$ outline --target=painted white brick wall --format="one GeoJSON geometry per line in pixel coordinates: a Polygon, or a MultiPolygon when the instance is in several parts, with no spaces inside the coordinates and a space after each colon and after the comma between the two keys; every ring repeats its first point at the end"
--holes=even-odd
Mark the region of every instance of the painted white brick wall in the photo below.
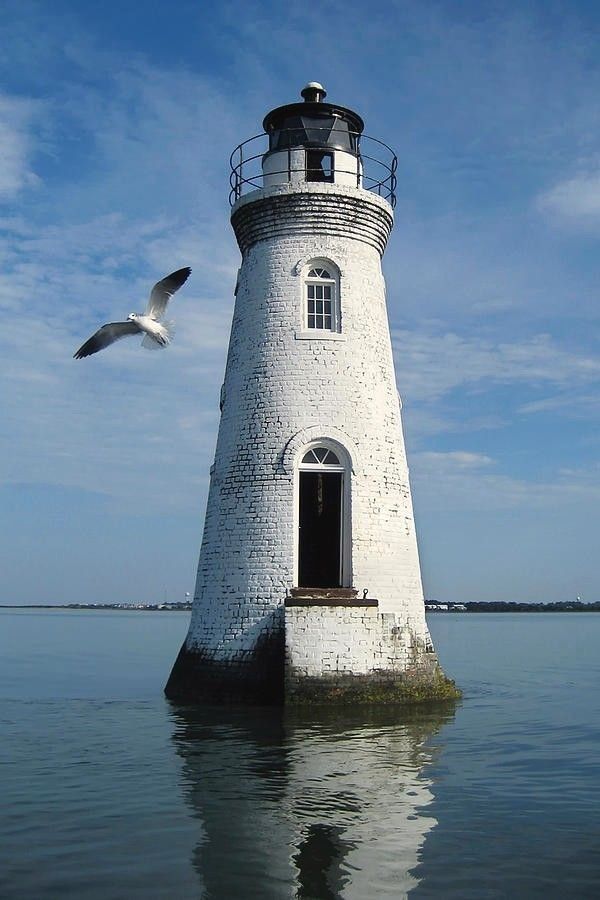
{"type": "Polygon", "coordinates": [[[408,625],[400,626],[394,613],[382,613],[375,607],[313,606],[309,607],[293,606],[285,609],[286,665],[296,678],[341,674],[366,675],[375,672],[403,672],[412,661],[413,635],[408,625]]]}
{"type": "Polygon", "coordinates": [[[223,391],[222,412],[211,480],[187,649],[212,651],[217,658],[228,659],[253,648],[260,633],[281,623],[281,607],[287,592],[295,584],[296,528],[296,467],[307,441],[329,437],[343,444],[351,458],[351,585],[379,600],[379,613],[394,613],[399,626],[407,625],[418,640],[428,641],[408,473],[393,364],[379,248],[392,214],[388,203],[359,188],[307,184],[257,191],[239,201],[231,216],[243,205],[246,222],[245,238],[237,225],[239,243],[247,243],[240,271],[223,391]],[[341,339],[304,338],[302,265],[312,258],[329,259],[340,269],[341,339]],[[277,235],[253,242],[247,235],[258,221],[272,216],[272,204],[285,193],[286,204],[275,215],[277,235]],[[324,205],[328,216],[306,216],[306,200],[312,210],[324,205]],[[359,234],[352,224],[351,208],[358,209],[362,224],[359,234]],[[302,207],[294,207],[295,196],[302,200],[302,207]]]}

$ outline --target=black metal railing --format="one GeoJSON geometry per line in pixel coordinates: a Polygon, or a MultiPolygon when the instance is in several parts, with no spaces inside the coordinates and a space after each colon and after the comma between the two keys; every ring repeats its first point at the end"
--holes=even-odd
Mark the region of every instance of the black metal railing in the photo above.
{"type": "MultiPolygon", "coordinates": [[[[377,194],[394,206],[396,202],[397,168],[397,158],[390,146],[379,140],[356,132],[358,156],[349,150],[319,142],[305,148],[325,152],[340,151],[356,160],[356,166],[351,169],[335,166],[331,171],[331,179],[308,177],[309,181],[336,181],[336,175],[350,176],[357,186],[377,194]]],[[[294,164],[292,152],[304,149],[306,145],[286,146],[271,152],[283,155],[287,162],[281,169],[268,171],[263,174],[262,166],[264,157],[269,149],[269,134],[261,133],[239,144],[232,153],[230,159],[230,190],[229,200],[231,205],[248,192],[265,187],[265,179],[277,178],[277,183],[292,182],[294,174],[307,174],[306,161],[301,165],[294,164]]],[[[330,128],[321,130],[331,132],[330,128]]],[[[299,129],[293,129],[296,135],[299,129]]]]}

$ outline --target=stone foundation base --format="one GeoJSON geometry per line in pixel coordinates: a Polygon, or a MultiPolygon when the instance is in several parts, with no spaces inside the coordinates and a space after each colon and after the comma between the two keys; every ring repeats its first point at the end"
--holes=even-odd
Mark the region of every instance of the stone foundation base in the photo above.
{"type": "Polygon", "coordinates": [[[399,620],[395,613],[380,613],[377,599],[371,599],[345,596],[349,591],[339,591],[340,597],[316,589],[295,590],[285,602],[285,640],[286,644],[285,687],[285,701],[292,704],[413,703],[457,698],[461,695],[454,683],[443,674],[428,636],[419,636],[406,620],[399,620]]]}
{"type": "Polygon", "coordinates": [[[319,677],[313,676],[305,676],[295,677],[293,672],[287,674],[285,696],[286,703],[293,705],[308,705],[335,704],[349,706],[356,704],[400,704],[405,705],[458,699],[462,694],[453,681],[447,678],[436,663],[430,676],[405,674],[401,675],[391,672],[376,672],[360,675],[337,673],[319,677]]]}
{"type": "Polygon", "coordinates": [[[354,704],[400,704],[405,705],[461,698],[461,693],[452,680],[446,677],[440,668],[435,657],[431,657],[431,672],[399,673],[382,671],[366,674],[332,673],[318,677],[296,672],[288,666],[284,677],[283,653],[269,655],[248,653],[241,659],[230,662],[219,661],[200,653],[188,650],[183,644],[165,688],[165,694],[171,700],[188,703],[243,704],[262,706],[285,705],[298,706],[317,705],[350,706],[354,704]]]}
{"type": "Polygon", "coordinates": [[[377,599],[358,598],[353,590],[297,589],[286,599],[279,624],[262,634],[252,649],[232,651],[228,659],[217,655],[217,650],[197,649],[183,644],[165,688],[168,699],[190,703],[232,703],[261,705],[386,704],[410,704],[459,698],[461,694],[454,683],[442,672],[431,643],[415,633],[410,624],[398,620],[394,613],[380,613],[377,599]]]}

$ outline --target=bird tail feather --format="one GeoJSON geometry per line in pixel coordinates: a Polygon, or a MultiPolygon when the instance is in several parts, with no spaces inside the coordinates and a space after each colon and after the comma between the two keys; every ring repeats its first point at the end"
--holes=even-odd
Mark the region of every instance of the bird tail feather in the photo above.
{"type": "Polygon", "coordinates": [[[142,346],[147,349],[156,350],[165,347],[170,343],[174,333],[174,327],[172,322],[161,322],[161,332],[160,336],[156,337],[151,336],[147,333],[142,340],[142,346]]]}
{"type": "Polygon", "coordinates": [[[156,350],[161,349],[161,344],[152,337],[146,334],[143,339],[141,346],[147,349],[156,350]]]}

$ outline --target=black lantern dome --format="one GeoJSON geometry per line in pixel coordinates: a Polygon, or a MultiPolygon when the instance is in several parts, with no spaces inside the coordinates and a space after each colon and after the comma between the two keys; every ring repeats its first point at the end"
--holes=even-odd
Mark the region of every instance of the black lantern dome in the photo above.
{"type": "Polygon", "coordinates": [[[305,101],[279,107],[269,112],[264,119],[263,127],[269,138],[269,152],[301,147],[335,149],[358,154],[358,140],[364,128],[364,123],[361,117],[353,111],[344,107],[324,102],[326,92],[322,85],[316,82],[311,82],[300,92],[305,101]]]}

